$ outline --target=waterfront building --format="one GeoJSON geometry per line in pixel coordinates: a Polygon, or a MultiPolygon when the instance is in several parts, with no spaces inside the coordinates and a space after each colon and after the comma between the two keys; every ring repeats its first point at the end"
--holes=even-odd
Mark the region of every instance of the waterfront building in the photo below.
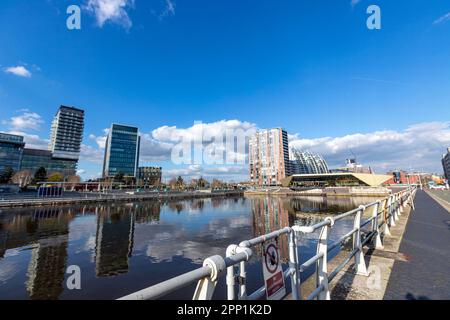
{"type": "Polygon", "coordinates": [[[61,106],[57,112],[52,123],[49,149],[52,153],[54,158],[74,160],[78,161],[83,137],[84,123],[84,111],[73,107],[61,106]]]}
{"type": "Polygon", "coordinates": [[[373,172],[370,166],[365,166],[361,164],[358,163],[355,158],[348,158],[350,159],[346,159],[346,166],[335,169],[331,169],[330,172],[333,173],[355,173],[368,174],[372,174],[373,172]]]}
{"type": "Polygon", "coordinates": [[[291,171],[289,157],[289,149],[287,132],[281,128],[277,128],[259,131],[250,137],[249,146],[249,155],[250,177],[252,183],[261,186],[275,186],[280,185],[282,180],[291,174],[291,171]]]}
{"type": "Polygon", "coordinates": [[[137,177],[139,186],[156,186],[161,184],[162,174],[162,168],[160,167],[139,167],[138,171],[138,175],[137,177]]]}
{"type": "Polygon", "coordinates": [[[447,153],[443,155],[442,162],[444,173],[445,176],[447,180],[450,180],[450,146],[447,150],[447,153]]]}
{"type": "Polygon", "coordinates": [[[407,172],[403,170],[398,170],[386,173],[392,177],[392,178],[386,183],[390,185],[403,184],[413,184],[420,183],[420,179],[419,174],[412,174],[407,172]]]}
{"type": "Polygon", "coordinates": [[[63,159],[55,158],[51,151],[47,150],[32,149],[24,148],[23,153],[20,170],[29,170],[33,174],[40,168],[42,167],[46,169],[47,175],[51,175],[53,173],[60,173],[66,176],[71,176],[76,174],[77,166],[77,160],[63,159]]]}
{"type": "Polygon", "coordinates": [[[301,151],[294,148],[291,151],[291,174],[316,174],[329,173],[328,165],[322,156],[318,154],[307,151],[301,151]]]}
{"type": "Polygon", "coordinates": [[[393,177],[390,175],[382,175],[359,173],[353,173],[350,172],[346,173],[337,173],[315,174],[303,174],[293,175],[283,180],[283,187],[300,188],[318,188],[341,187],[379,187],[388,182],[393,177]]]}
{"type": "Polygon", "coordinates": [[[4,133],[0,133],[0,174],[5,168],[9,167],[13,169],[15,173],[20,170],[20,165],[22,158],[23,150],[25,145],[23,136],[8,134],[4,133]]]}
{"type": "Polygon", "coordinates": [[[137,127],[128,126],[116,124],[112,124],[107,137],[104,159],[103,172],[103,178],[113,177],[121,172],[126,177],[136,177],[139,163],[140,141],[139,131],[137,127]]]}

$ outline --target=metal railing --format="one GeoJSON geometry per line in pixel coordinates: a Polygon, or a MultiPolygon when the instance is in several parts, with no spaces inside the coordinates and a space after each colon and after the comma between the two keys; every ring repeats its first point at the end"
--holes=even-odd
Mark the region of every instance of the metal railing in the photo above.
{"type": "Polygon", "coordinates": [[[383,239],[381,235],[391,235],[390,230],[399,219],[405,207],[409,204],[414,211],[414,198],[418,186],[411,186],[405,190],[339,215],[327,218],[313,226],[297,226],[287,227],[253,239],[242,242],[238,245],[231,245],[227,248],[225,258],[219,255],[210,257],[205,260],[202,267],[121,298],[118,300],[149,300],[158,299],[176,291],[196,283],[198,283],[192,300],[211,300],[219,278],[226,273],[227,300],[257,300],[265,297],[265,289],[264,285],[253,293],[247,294],[246,277],[246,264],[254,254],[252,248],[286,235],[289,240],[289,266],[283,273],[285,279],[290,278],[292,295],[292,300],[300,300],[300,274],[310,267],[316,265],[315,275],[316,279],[315,288],[306,300],[330,300],[330,294],[329,285],[343,268],[354,259],[355,270],[358,275],[369,276],[364,258],[363,247],[371,243],[377,249],[383,249],[383,239]],[[318,240],[316,254],[304,263],[299,264],[298,243],[300,238],[307,234],[311,234],[320,230],[318,240]],[[352,249],[346,258],[332,271],[328,273],[328,254],[349,239],[352,239],[352,249]],[[353,229],[333,242],[329,244],[330,235],[336,222],[353,216],[353,229]],[[370,231],[363,236],[362,228],[369,228],[370,231]],[[371,217],[363,221],[364,217],[369,215],[371,217]]]}

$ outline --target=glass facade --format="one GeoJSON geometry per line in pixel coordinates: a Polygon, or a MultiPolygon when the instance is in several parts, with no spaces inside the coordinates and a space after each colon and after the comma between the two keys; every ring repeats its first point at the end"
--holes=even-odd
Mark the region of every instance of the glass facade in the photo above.
{"type": "Polygon", "coordinates": [[[113,124],[108,134],[106,145],[103,172],[103,177],[113,177],[117,174],[121,173],[129,177],[136,177],[139,160],[140,139],[138,128],[134,127],[113,124]]]}
{"type": "Polygon", "coordinates": [[[162,172],[162,168],[160,167],[140,167],[138,171],[138,181],[139,185],[144,186],[155,186],[161,184],[162,172]]]}
{"type": "Polygon", "coordinates": [[[23,151],[25,145],[23,136],[12,135],[10,134],[0,133],[0,172],[4,170],[6,167],[10,167],[16,172],[20,170],[20,165],[22,157],[23,151]]]}
{"type": "Polygon", "coordinates": [[[66,176],[76,175],[77,165],[77,160],[71,160],[54,158],[51,152],[46,150],[28,149],[24,149],[21,165],[21,170],[29,170],[34,174],[40,167],[44,167],[47,171],[47,175],[58,172],[66,176]]]}
{"type": "Polygon", "coordinates": [[[291,160],[291,174],[316,174],[329,173],[328,165],[321,155],[307,151],[302,151],[292,148],[292,156],[293,160],[291,160]]]}

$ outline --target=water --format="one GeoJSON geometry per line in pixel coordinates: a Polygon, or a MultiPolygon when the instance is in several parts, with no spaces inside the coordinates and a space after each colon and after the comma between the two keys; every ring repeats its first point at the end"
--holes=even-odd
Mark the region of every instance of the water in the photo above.
{"type": "MultiPolygon", "coordinates": [[[[371,202],[372,198],[307,198],[273,198],[259,197],[241,198],[203,199],[163,202],[157,201],[44,208],[0,210],[0,299],[115,299],[199,267],[205,258],[215,254],[224,255],[227,246],[294,224],[308,225],[320,221],[326,216],[350,210],[361,204],[371,202]],[[67,267],[75,264],[81,268],[81,290],[67,290],[66,281],[70,275],[66,273],[67,267]]],[[[256,248],[256,253],[248,267],[248,291],[252,292],[263,284],[261,264],[259,260],[260,248],[256,248]]],[[[299,247],[300,257],[303,262],[314,254],[317,235],[310,235],[302,240],[299,247]]],[[[351,230],[352,220],[345,220],[338,223],[332,233],[333,240],[351,230]]],[[[171,299],[192,299],[195,285],[167,297],[171,299]]],[[[283,263],[287,262],[288,246],[285,238],[279,238],[283,263]]],[[[214,298],[225,299],[225,280],[220,280],[214,298]]]]}

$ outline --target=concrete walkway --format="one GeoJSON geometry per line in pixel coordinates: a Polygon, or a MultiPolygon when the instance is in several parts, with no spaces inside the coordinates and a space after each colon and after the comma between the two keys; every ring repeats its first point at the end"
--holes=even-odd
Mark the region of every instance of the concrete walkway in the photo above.
{"type": "Polygon", "coordinates": [[[423,191],[418,191],[415,202],[416,210],[411,213],[401,243],[399,252],[406,255],[409,261],[395,261],[384,296],[384,300],[403,300],[430,299],[434,300],[443,299],[450,299],[450,213],[423,191]]]}

